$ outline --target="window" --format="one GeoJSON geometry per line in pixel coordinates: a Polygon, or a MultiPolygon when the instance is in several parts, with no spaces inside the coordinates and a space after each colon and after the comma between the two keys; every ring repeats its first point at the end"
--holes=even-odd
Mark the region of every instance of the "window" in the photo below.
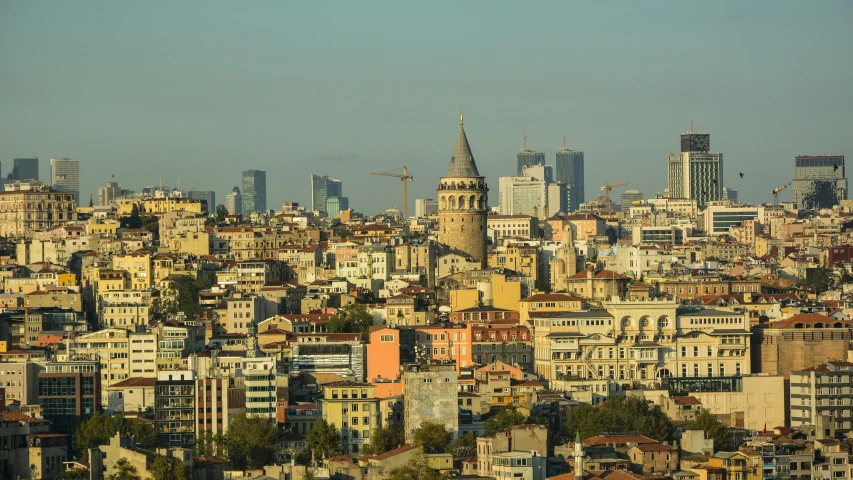
{"type": "Polygon", "coordinates": [[[381,335],[380,340],[382,342],[393,342],[394,340],[394,335],[381,335]]]}

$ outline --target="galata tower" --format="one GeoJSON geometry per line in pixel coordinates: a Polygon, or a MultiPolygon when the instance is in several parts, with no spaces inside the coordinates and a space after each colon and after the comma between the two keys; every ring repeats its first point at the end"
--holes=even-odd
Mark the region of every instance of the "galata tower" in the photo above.
{"type": "Polygon", "coordinates": [[[439,242],[449,246],[451,252],[464,254],[480,261],[483,267],[487,267],[487,196],[488,188],[483,177],[479,173],[464,130],[464,119],[460,109],[460,129],[447,172],[440,180],[437,190],[439,226],[439,242]]]}

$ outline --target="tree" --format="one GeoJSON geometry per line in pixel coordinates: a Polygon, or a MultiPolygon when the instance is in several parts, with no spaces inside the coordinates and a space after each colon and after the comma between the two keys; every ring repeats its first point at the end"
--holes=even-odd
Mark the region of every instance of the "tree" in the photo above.
{"type": "Polygon", "coordinates": [[[216,223],[223,223],[229,212],[228,211],[224,204],[220,204],[216,206],[215,211],[216,223]]]}
{"type": "Polygon", "coordinates": [[[706,409],[701,409],[694,419],[687,424],[687,429],[696,430],[701,430],[705,431],[709,438],[713,439],[715,451],[719,451],[724,449],[728,446],[729,442],[728,428],[714,415],[706,409]]]}
{"type": "Polygon", "coordinates": [[[515,426],[524,424],[526,419],[524,415],[517,411],[516,407],[508,406],[501,409],[498,414],[486,421],[484,425],[485,433],[488,436],[515,426]]]}
{"type": "Polygon", "coordinates": [[[453,439],[453,433],[446,428],[443,424],[429,421],[424,421],[416,431],[413,438],[414,444],[423,446],[424,454],[433,454],[446,453],[453,439]]]}
{"type": "Polygon", "coordinates": [[[403,445],[405,441],[403,429],[397,426],[390,425],[374,430],[371,434],[370,442],[366,447],[364,452],[368,455],[377,455],[386,452],[403,445]]]}
{"type": "Polygon", "coordinates": [[[369,338],[369,328],[374,325],[374,321],[373,317],[362,304],[353,303],[345,306],[339,310],[338,315],[332,316],[326,326],[328,332],[333,333],[361,333],[364,340],[369,338]]]}
{"type": "Polygon", "coordinates": [[[78,427],[75,435],[80,459],[84,461],[88,460],[88,449],[107,443],[117,433],[124,435],[133,435],[138,446],[145,449],[152,449],[156,447],[156,434],[153,423],[140,420],[128,420],[121,414],[110,416],[97,412],[93,416],[81,423],[78,427]]]}
{"type": "Polygon", "coordinates": [[[141,480],[141,477],[138,473],[137,469],[132,465],[129,462],[126,458],[123,457],[117,460],[113,468],[114,472],[113,474],[106,476],[106,480],[141,480]]]}
{"type": "Polygon", "coordinates": [[[477,446],[476,437],[470,433],[465,433],[465,434],[455,439],[451,444],[448,452],[452,454],[454,459],[466,459],[477,455],[477,446]]]}
{"type": "Polygon", "coordinates": [[[604,432],[638,432],[643,435],[661,441],[669,440],[671,433],[671,424],[668,417],[659,406],[652,406],[644,400],[636,397],[615,397],[598,406],[583,405],[571,408],[568,413],[565,425],[566,434],[573,438],[578,431],[582,438],[588,438],[604,432]]]}
{"type": "Polygon", "coordinates": [[[209,431],[203,431],[198,437],[194,447],[196,455],[201,456],[207,456],[224,457],[226,454],[227,440],[226,436],[221,433],[214,434],[209,431]]]}
{"type": "Polygon", "coordinates": [[[278,438],[278,431],[274,422],[270,419],[258,417],[247,417],[244,412],[234,417],[227,433],[225,442],[228,456],[236,470],[243,470],[249,468],[258,468],[274,463],[278,438]]]}
{"type": "Polygon", "coordinates": [[[55,480],[89,480],[91,475],[88,469],[73,468],[75,469],[68,469],[61,472],[57,475],[52,478],[55,480]]]}
{"type": "Polygon", "coordinates": [[[334,424],[329,424],[323,419],[318,419],[308,431],[306,437],[306,443],[311,451],[315,461],[328,458],[340,454],[341,450],[341,438],[334,424]]]}
{"type": "Polygon", "coordinates": [[[174,457],[158,456],[153,463],[149,470],[153,480],[189,480],[191,476],[190,469],[186,466],[179,459],[174,457]]]}
{"type": "Polygon", "coordinates": [[[437,470],[430,467],[424,455],[415,455],[403,466],[395,469],[391,471],[390,480],[442,480],[448,478],[437,470]]]}

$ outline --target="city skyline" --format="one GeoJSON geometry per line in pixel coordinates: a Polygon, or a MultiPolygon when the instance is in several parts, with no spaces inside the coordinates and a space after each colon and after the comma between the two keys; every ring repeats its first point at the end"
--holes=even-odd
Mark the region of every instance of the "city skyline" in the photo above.
{"type": "MultiPolygon", "coordinates": [[[[796,155],[850,154],[853,142],[845,132],[853,111],[853,100],[844,92],[853,77],[853,66],[836,61],[853,39],[843,20],[853,15],[851,3],[798,4],[794,2],[721,3],[712,5],[644,6],[629,4],[584,6],[544,4],[533,10],[508,3],[492,10],[473,32],[469,27],[483,12],[476,5],[416,7],[360,8],[343,4],[323,24],[330,34],[308,46],[295,42],[318,24],[314,7],[267,4],[250,10],[215,3],[200,17],[192,7],[177,5],[165,17],[155,5],[124,7],[95,2],[73,6],[8,5],[0,38],[0,66],[3,72],[30,71],[30,76],[6,75],[0,97],[7,113],[0,121],[0,161],[7,166],[15,157],[73,158],[81,161],[81,204],[115,174],[122,187],[137,191],[162,179],[226,196],[240,168],[208,168],[234,163],[268,172],[270,208],[289,200],[310,206],[310,185],[303,180],[316,171],[347,180],[349,201],[359,212],[374,213],[402,204],[392,183],[370,176],[368,171],[392,171],[407,164],[415,180],[410,186],[410,198],[430,198],[449,151],[444,139],[452,134],[454,111],[463,105],[471,122],[470,134],[478,140],[478,166],[489,183],[513,172],[523,132],[536,139],[531,146],[552,164],[566,134],[569,148],[585,152],[586,201],[596,196],[602,183],[627,181],[651,198],[666,187],[666,155],[680,150],[674,134],[685,132],[694,118],[697,130],[714,134],[716,150],[727,152],[725,186],[740,192],[741,200],[755,204],[771,201],[770,189],[792,180],[796,155]],[[696,17],[710,24],[725,23],[725,34],[690,42],[696,17]],[[697,52],[705,75],[662,75],[697,52]],[[536,34],[522,38],[508,34],[513,24],[535,26],[536,34]],[[521,58],[535,75],[523,79],[511,65],[521,58]],[[804,25],[821,25],[823,35],[795,36],[804,25]],[[51,34],[15,42],[36,26],[51,34]],[[112,21],[89,25],[93,9],[112,21]],[[274,28],[276,18],[291,18],[293,28],[274,28]],[[571,29],[562,28],[564,18],[585,19],[571,29]],[[271,57],[287,58],[286,67],[268,63],[271,57]],[[68,71],[60,78],[53,74],[59,65],[68,71]],[[163,35],[148,35],[153,24],[163,35]],[[221,64],[236,66],[223,73],[221,64]],[[351,78],[346,87],[338,79],[351,78]]],[[[782,200],[792,199],[791,189],[782,193],[782,200]]]]}

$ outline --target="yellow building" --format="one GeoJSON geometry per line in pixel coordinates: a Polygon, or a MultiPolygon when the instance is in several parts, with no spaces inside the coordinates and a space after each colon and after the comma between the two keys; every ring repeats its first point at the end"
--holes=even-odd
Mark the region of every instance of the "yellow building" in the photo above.
{"type": "Polygon", "coordinates": [[[185,211],[200,214],[202,214],[202,203],[199,199],[181,198],[150,198],[148,199],[117,199],[117,216],[127,216],[131,214],[134,205],[137,205],[140,215],[156,213],[165,213],[177,211],[185,211]]]}
{"type": "Polygon", "coordinates": [[[554,293],[550,294],[540,293],[525,298],[519,301],[519,323],[523,323],[540,314],[554,314],[581,310],[584,302],[580,299],[567,294],[554,293]]]}
{"type": "Polygon", "coordinates": [[[718,452],[713,456],[708,458],[708,467],[723,468],[726,472],[725,476],[727,480],[760,480],[763,478],[762,471],[763,464],[761,455],[754,452],[750,452],[737,451],[733,452],[718,452]]]}
{"type": "Polygon", "coordinates": [[[536,281],[540,281],[544,280],[540,267],[541,261],[541,248],[537,245],[527,245],[523,243],[514,243],[504,246],[499,246],[489,253],[488,267],[505,268],[511,269],[521,275],[529,277],[536,281]]]}
{"type": "Polygon", "coordinates": [[[375,395],[375,385],[365,384],[346,381],[329,383],[323,386],[323,395],[320,404],[322,418],[330,425],[334,424],[341,434],[341,452],[356,458],[360,456],[365,446],[369,444],[374,431],[380,427],[379,416],[379,400],[375,395]]]}
{"type": "Polygon", "coordinates": [[[67,222],[77,220],[77,213],[74,193],[55,190],[37,181],[32,182],[18,182],[7,184],[4,191],[0,191],[0,236],[9,237],[20,235],[29,231],[44,231],[67,222]]]}
{"type": "Polygon", "coordinates": [[[102,219],[91,218],[87,221],[86,230],[87,235],[93,235],[110,236],[115,237],[120,224],[117,220],[109,219],[102,219]]]}
{"type": "Polygon", "coordinates": [[[130,289],[135,290],[145,290],[151,288],[152,284],[152,260],[151,255],[147,252],[135,252],[121,256],[117,256],[113,258],[113,269],[127,271],[130,282],[130,289]]]}

